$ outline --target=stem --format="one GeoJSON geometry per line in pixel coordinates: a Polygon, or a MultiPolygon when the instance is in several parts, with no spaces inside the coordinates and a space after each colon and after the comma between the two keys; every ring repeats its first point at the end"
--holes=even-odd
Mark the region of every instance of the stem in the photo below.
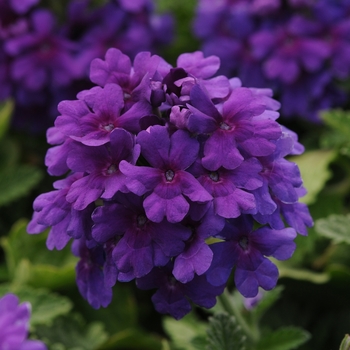
{"type": "Polygon", "coordinates": [[[259,337],[258,331],[257,329],[253,330],[246,321],[235,303],[230,296],[230,295],[226,288],[223,293],[219,296],[219,299],[223,307],[230,315],[234,316],[241,327],[243,331],[249,338],[255,342],[257,342],[257,341],[259,337]]]}

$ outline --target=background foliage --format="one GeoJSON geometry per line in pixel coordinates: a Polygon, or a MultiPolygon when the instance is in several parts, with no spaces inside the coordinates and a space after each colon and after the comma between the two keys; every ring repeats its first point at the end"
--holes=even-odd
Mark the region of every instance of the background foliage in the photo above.
{"type": "MultiPolygon", "coordinates": [[[[33,136],[10,128],[13,103],[9,101],[0,105],[0,233],[1,237],[0,266],[0,295],[10,292],[16,293],[22,301],[28,301],[32,303],[31,337],[44,340],[51,350],[141,349],[158,350],[205,349],[209,350],[244,349],[266,350],[311,349],[350,349],[349,337],[343,338],[350,330],[350,152],[350,111],[342,110],[323,111],[322,116],[324,123],[319,125],[288,121],[287,126],[299,134],[301,143],[306,146],[306,153],[291,160],[298,162],[308,193],[302,200],[309,205],[315,224],[307,237],[297,237],[297,249],[292,259],[285,262],[275,262],[280,271],[279,285],[275,290],[265,293],[259,304],[250,311],[245,308],[242,298],[235,292],[233,284],[212,310],[197,309],[180,321],[156,314],[150,300],[150,293],[138,290],[131,284],[117,285],[112,304],[106,309],[94,310],[80,297],[75,284],[75,259],[67,248],[61,251],[48,251],[45,245],[45,234],[35,236],[26,234],[26,225],[32,214],[32,201],[38,194],[51,190],[52,179],[45,173],[44,156],[48,147],[44,135],[33,136]]],[[[174,44],[162,54],[172,64],[180,53],[198,50],[198,43],[191,35],[189,28],[196,4],[195,0],[158,0],[158,12],[172,11],[176,17],[177,35],[174,44]]],[[[58,14],[65,2],[46,1],[58,14]]]]}

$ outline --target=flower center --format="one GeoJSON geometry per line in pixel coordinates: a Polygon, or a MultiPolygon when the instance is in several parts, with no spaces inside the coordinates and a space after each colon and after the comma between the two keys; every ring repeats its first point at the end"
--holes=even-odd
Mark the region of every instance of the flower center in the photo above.
{"type": "Polygon", "coordinates": [[[215,182],[218,182],[219,180],[219,175],[217,171],[214,171],[209,174],[209,178],[215,182]]]}
{"type": "Polygon", "coordinates": [[[107,170],[108,175],[109,174],[112,174],[116,172],[118,169],[118,168],[115,164],[111,164],[107,170]]]}
{"type": "Polygon", "coordinates": [[[129,93],[125,92],[124,93],[124,100],[128,100],[132,97],[131,96],[129,93]]]}
{"type": "Polygon", "coordinates": [[[165,173],[165,177],[167,182],[171,182],[173,179],[175,175],[174,171],[170,170],[167,170],[165,173]]]}
{"type": "Polygon", "coordinates": [[[229,125],[224,122],[220,123],[220,129],[225,130],[230,130],[231,128],[229,125]]]}
{"type": "Polygon", "coordinates": [[[108,131],[108,132],[113,130],[114,129],[114,125],[111,123],[108,124],[104,126],[103,127],[104,130],[108,131]]]}
{"type": "Polygon", "coordinates": [[[244,250],[247,250],[248,249],[249,241],[247,236],[242,236],[239,241],[239,243],[240,247],[244,250]]]}
{"type": "Polygon", "coordinates": [[[141,214],[137,216],[137,226],[139,227],[143,227],[147,221],[147,217],[145,215],[141,214]]]}

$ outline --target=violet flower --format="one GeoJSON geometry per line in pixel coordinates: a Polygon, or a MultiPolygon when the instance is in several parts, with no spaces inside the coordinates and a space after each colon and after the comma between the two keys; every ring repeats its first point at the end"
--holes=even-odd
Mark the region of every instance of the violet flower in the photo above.
{"type": "Polygon", "coordinates": [[[291,257],[297,245],[293,241],[296,236],[295,230],[291,228],[286,228],[280,231],[262,227],[253,231],[253,221],[249,216],[242,215],[240,218],[227,221],[226,225],[218,236],[225,241],[211,245],[214,255],[213,262],[208,272],[208,281],[214,285],[219,286],[226,282],[234,265],[235,266],[234,279],[236,287],[241,294],[245,297],[253,297],[257,295],[259,286],[266,290],[269,290],[276,286],[278,275],[278,268],[266,257],[271,256],[279,260],[285,260],[291,257]]]}
{"type": "Polygon", "coordinates": [[[180,55],[174,68],[160,57],[146,52],[138,53],[133,61],[118,49],[108,49],[105,59],[95,59],[91,65],[91,80],[99,85],[80,92],[77,100],[61,102],[55,125],[47,131],[47,140],[53,147],[47,151],[45,162],[51,175],[66,176],[55,183],[56,190],[39,196],[34,203],[34,214],[27,231],[36,235],[51,226],[47,246],[60,249],[73,239],[73,253],[80,258],[77,267],[77,284],[81,294],[95,308],[108,305],[112,297],[112,288],[115,284],[134,280],[140,289],[157,289],[152,299],[157,311],[170,314],[179,319],[191,310],[191,302],[210,309],[224,289],[233,269],[236,287],[245,297],[255,297],[259,287],[268,290],[277,285],[278,269],[268,258],[289,259],[297,246],[293,241],[297,233],[304,235],[313,222],[307,207],[298,200],[305,192],[297,165],[284,158],[289,155],[299,155],[305,150],[294,133],[278,123],[280,104],[273,98],[271,89],[241,87],[240,79],[214,75],[220,69],[218,58],[197,52],[180,55]]]}
{"type": "Polygon", "coordinates": [[[31,305],[27,301],[20,304],[17,296],[13,294],[7,294],[0,298],[0,349],[37,350],[46,350],[47,348],[45,344],[41,341],[28,339],[30,315],[31,313],[31,305]]]}
{"type": "Polygon", "coordinates": [[[292,118],[303,118],[313,122],[320,122],[319,110],[342,106],[346,102],[338,79],[344,81],[350,71],[349,49],[350,45],[349,28],[350,5],[346,0],[336,1],[324,0],[320,1],[300,0],[292,0],[283,2],[279,0],[259,1],[233,1],[225,0],[215,3],[205,0],[198,1],[197,13],[193,25],[196,36],[201,40],[203,52],[207,55],[218,55],[221,60],[221,73],[238,76],[245,86],[271,87],[282,102],[281,117],[292,118]]]}
{"type": "Polygon", "coordinates": [[[140,132],[137,138],[137,142],[141,147],[141,153],[152,167],[138,167],[124,161],[120,163],[120,170],[128,177],[127,188],[132,192],[138,195],[143,195],[148,192],[152,192],[146,198],[144,202],[144,207],[148,218],[155,222],[161,222],[165,216],[168,221],[173,223],[180,222],[189,211],[189,204],[186,198],[194,202],[205,202],[210,201],[212,197],[186,169],[192,165],[197,157],[199,149],[199,143],[194,139],[185,131],[179,130],[170,136],[165,127],[159,126],[153,126],[149,130],[140,132]]]}

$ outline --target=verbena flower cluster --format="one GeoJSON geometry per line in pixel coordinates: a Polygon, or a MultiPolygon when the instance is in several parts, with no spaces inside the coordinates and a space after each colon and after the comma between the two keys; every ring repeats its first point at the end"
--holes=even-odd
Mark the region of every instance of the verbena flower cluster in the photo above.
{"type": "Polygon", "coordinates": [[[276,285],[279,270],[267,257],[283,260],[291,257],[296,247],[294,239],[298,233],[305,235],[312,222],[307,206],[297,201],[305,192],[297,165],[284,157],[303,153],[303,147],[297,140],[297,135],[277,122],[279,103],[273,99],[271,90],[242,87],[239,78],[229,79],[222,75],[214,76],[221,64],[217,56],[204,57],[202,52],[186,53],[178,56],[176,68],[170,65],[159,56],[144,52],[137,54],[133,62],[118,49],[110,48],[104,59],[93,59],[89,78],[97,85],[78,94],[76,100],[64,101],[58,105],[59,115],[47,134],[48,141],[53,147],[48,150],[46,160],[49,174],[55,176],[67,175],[54,183],[55,190],[40,195],[34,202],[34,215],[28,226],[28,233],[37,234],[51,226],[46,245],[50,249],[62,249],[73,238],[72,251],[80,260],[76,268],[78,289],[94,308],[106,307],[112,300],[112,287],[118,282],[135,281],[139,289],[157,289],[152,299],[157,311],[170,314],[179,319],[191,310],[191,302],[206,308],[212,307],[223,290],[233,269],[236,288],[246,297],[255,297],[260,287],[268,291],[276,285]]]}
{"type": "Polygon", "coordinates": [[[39,0],[0,0],[0,82],[1,86],[0,99],[13,98],[15,103],[15,126],[31,130],[45,131],[52,123],[57,114],[56,106],[63,99],[74,99],[79,91],[92,86],[88,78],[90,61],[94,58],[103,57],[108,47],[117,47],[133,58],[141,50],[155,51],[162,45],[171,42],[173,23],[171,15],[156,15],[154,11],[153,0],[130,1],[126,0],[109,0],[98,6],[92,4],[92,0],[71,0],[60,18],[50,9],[40,6],[39,0]]]}
{"type": "Polygon", "coordinates": [[[41,341],[28,339],[29,325],[31,310],[31,305],[27,302],[19,304],[19,300],[17,296],[13,294],[7,294],[0,298],[0,349],[7,350],[46,350],[47,348],[45,344],[41,341]]]}
{"type": "Polygon", "coordinates": [[[350,2],[346,0],[241,0],[221,0],[217,1],[199,0],[193,31],[202,42],[202,50],[207,55],[218,55],[221,59],[221,73],[235,75],[241,78],[244,85],[272,88],[282,104],[281,113],[282,117],[299,117],[314,122],[320,122],[318,112],[323,109],[341,106],[345,102],[344,93],[339,87],[338,82],[347,79],[350,73],[350,2]]]}

